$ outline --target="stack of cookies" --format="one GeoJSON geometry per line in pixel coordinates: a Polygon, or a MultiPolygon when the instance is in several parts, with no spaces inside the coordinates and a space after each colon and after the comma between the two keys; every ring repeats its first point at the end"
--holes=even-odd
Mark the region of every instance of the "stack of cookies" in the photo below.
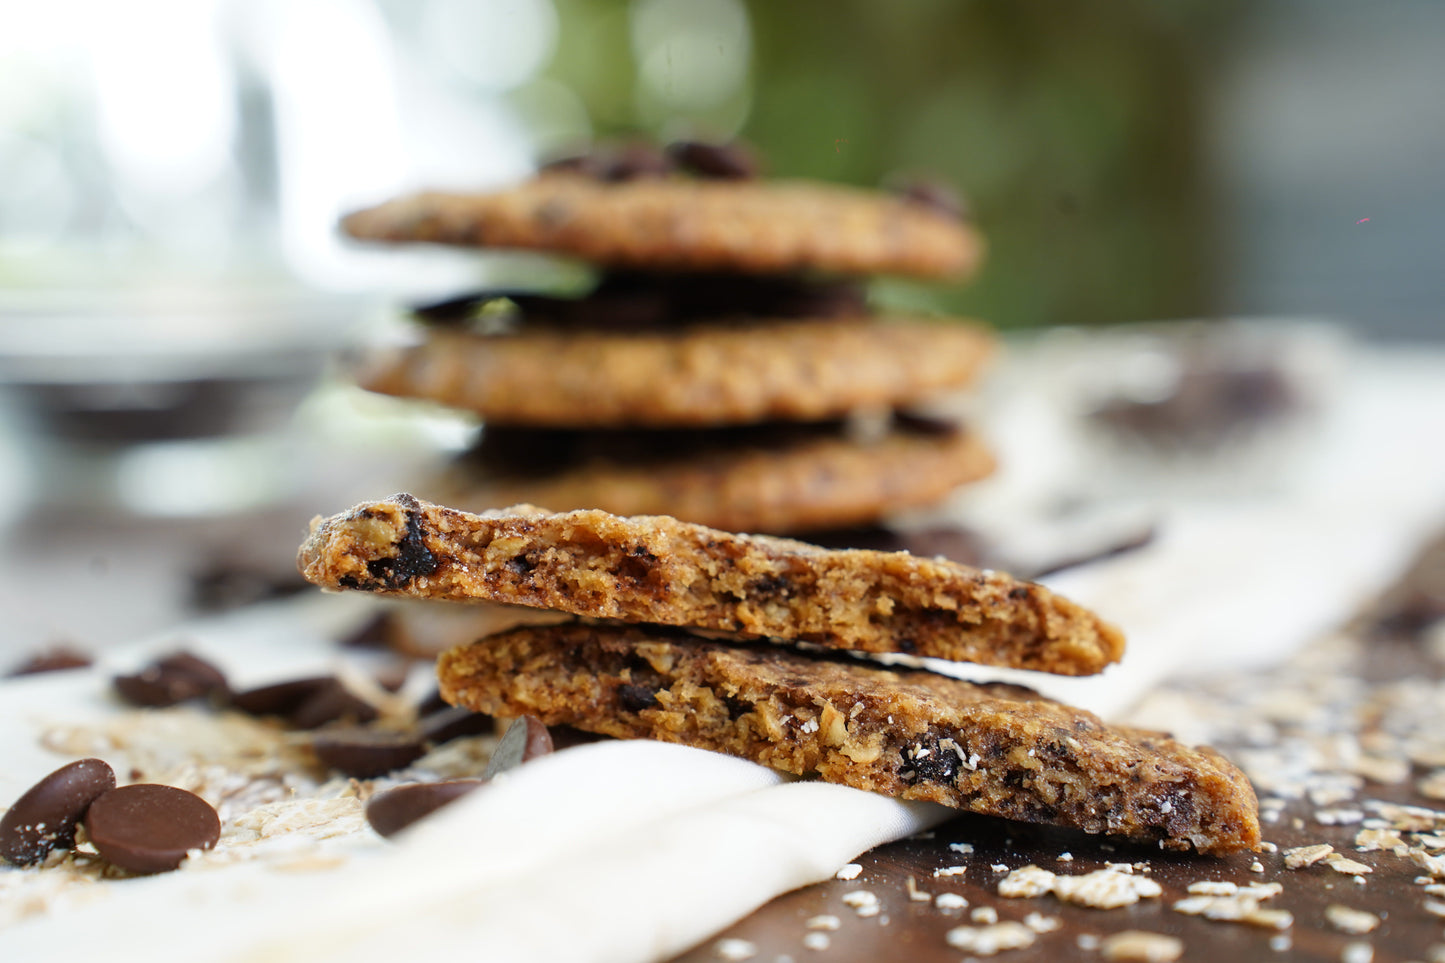
{"type": "Polygon", "coordinates": [[[1255,795],[1244,775],[1212,750],[1187,748],[1162,734],[1106,725],[1093,715],[1010,685],[975,683],[876,661],[876,654],[921,656],[1074,675],[1094,674],[1122,656],[1119,630],[1046,588],[998,573],[899,552],[826,549],[784,538],[734,534],[666,517],[624,518],[593,510],[553,513],[525,506],[473,515],[399,495],[317,521],[298,558],[304,577],[322,587],[428,600],[501,602],[562,612],[568,621],[501,632],[446,652],[438,664],[442,694],[449,702],[493,715],[524,716],[616,737],[660,739],[741,756],[790,773],[981,813],[1151,841],[1165,848],[1215,853],[1259,846],[1259,825],[1255,795]]]}
{"type": "Polygon", "coordinates": [[[973,382],[994,346],[988,330],[963,322],[876,315],[868,307],[860,279],[876,273],[959,279],[975,270],[983,246],[975,233],[936,189],[895,195],[806,182],[757,180],[751,154],[739,147],[683,143],[664,150],[636,143],[558,162],[511,190],[481,195],[426,193],[394,200],[345,218],[344,231],[362,240],[532,250],[584,260],[599,271],[596,285],[582,297],[558,297],[527,291],[488,291],[417,310],[425,332],[419,343],[366,358],[357,379],[371,391],[438,403],[478,415],[483,425],[478,445],[441,477],[416,480],[414,488],[426,497],[474,510],[527,502],[558,510],[597,508],[624,515],[664,514],[726,530],[794,534],[869,525],[896,511],[933,505],[955,488],[991,473],[994,459],[977,435],[962,426],[903,413],[973,382]]]}

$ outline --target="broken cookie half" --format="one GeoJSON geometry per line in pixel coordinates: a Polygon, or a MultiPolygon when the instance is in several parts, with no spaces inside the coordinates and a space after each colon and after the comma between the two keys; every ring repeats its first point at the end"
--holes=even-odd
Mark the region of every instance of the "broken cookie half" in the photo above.
{"type": "Polygon", "coordinates": [[[1121,657],[1125,641],[1117,628],[1040,585],[995,572],[899,552],[827,549],[787,539],[730,533],[662,516],[623,517],[592,510],[552,513],[527,505],[472,515],[399,494],[315,522],[297,562],[306,578],[323,588],[364,590],[389,595],[456,601],[491,601],[552,609],[580,616],[720,631],[871,653],[898,653],[1072,675],[1095,674],[1121,657]]]}
{"type": "Polygon", "coordinates": [[[1214,750],[1189,748],[1159,733],[1105,725],[1091,713],[1066,706],[1018,686],[974,684],[924,671],[884,668],[849,656],[797,651],[765,644],[722,643],[655,626],[574,623],[520,628],[449,651],[438,664],[443,697],[475,711],[505,715],[533,714],[546,721],[619,737],[677,742],[748,758],[776,769],[914,800],[929,800],[972,812],[1153,841],[1165,848],[1218,853],[1258,847],[1260,832],[1255,794],[1245,776],[1214,750]]]}

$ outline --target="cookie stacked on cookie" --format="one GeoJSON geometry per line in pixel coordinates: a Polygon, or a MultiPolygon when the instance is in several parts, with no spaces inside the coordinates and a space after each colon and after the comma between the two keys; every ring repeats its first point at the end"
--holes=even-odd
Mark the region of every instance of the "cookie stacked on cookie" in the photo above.
{"type": "Polygon", "coordinates": [[[552,513],[525,505],[474,515],[399,495],[316,521],[298,559],[304,577],[323,587],[426,600],[502,602],[565,613],[571,621],[505,631],[449,651],[439,661],[443,697],[478,712],[527,716],[612,736],[673,741],[749,758],[784,771],[976,812],[1158,842],[1167,848],[1222,852],[1259,845],[1255,796],[1243,774],[1212,750],[1188,748],[1159,733],[1104,725],[1097,717],[1011,685],[983,685],[873,661],[864,653],[931,657],[1074,675],[1094,674],[1122,656],[1124,639],[1116,628],[1044,587],[999,573],[899,552],[826,549],[789,539],[734,534],[666,517],[623,518],[595,510],[552,513]]]}
{"type": "Polygon", "coordinates": [[[364,388],[391,395],[431,401],[476,414],[484,423],[480,443],[442,477],[417,483],[422,494],[474,510],[526,501],[556,509],[599,508],[620,514],[666,514],[728,530],[794,533],[871,524],[892,512],[935,504],[954,488],[991,473],[994,459],[977,435],[961,426],[908,416],[907,409],[971,384],[993,349],[993,337],[979,325],[871,313],[859,279],[873,273],[963,278],[977,266],[982,246],[978,235],[934,193],[895,195],[806,182],[757,180],[751,156],[739,147],[686,143],[664,151],[637,144],[561,161],[511,190],[479,195],[424,193],[391,201],[345,218],[344,231],[363,240],[536,250],[585,260],[601,273],[590,293],[572,299],[511,290],[484,292],[418,311],[426,336],[416,345],[370,357],[357,375],[364,388]]]}

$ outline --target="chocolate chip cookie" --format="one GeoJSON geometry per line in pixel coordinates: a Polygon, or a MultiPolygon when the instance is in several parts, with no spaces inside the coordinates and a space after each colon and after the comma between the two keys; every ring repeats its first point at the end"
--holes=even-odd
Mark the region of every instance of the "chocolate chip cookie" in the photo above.
{"type": "Polygon", "coordinates": [[[485,428],[479,445],[439,478],[419,488],[429,498],[473,512],[527,502],[559,510],[596,508],[618,515],[667,515],[715,528],[745,532],[789,533],[863,525],[889,513],[933,505],[956,487],[988,476],[996,466],[992,453],[977,434],[962,427],[920,424],[906,418],[876,436],[850,431],[840,423],[665,431],[583,431],[485,428]]]}
{"type": "Polygon", "coordinates": [[[820,272],[961,278],[975,271],[984,252],[981,237],[963,221],[918,200],[843,186],[801,181],[706,180],[667,176],[612,182],[567,169],[552,169],[508,190],[477,194],[426,192],[395,199],[345,217],[341,229],[354,238],[377,241],[425,242],[489,248],[528,249],[581,258],[599,266],[653,271],[820,272]]]}
{"type": "Polygon", "coordinates": [[[490,424],[580,428],[710,426],[776,420],[824,420],[860,409],[905,407],[971,383],[995,348],[994,336],[977,325],[899,319],[832,318],[686,327],[673,332],[624,333],[524,329],[513,334],[485,335],[468,331],[432,330],[422,343],[369,356],[361,365],[356,378],[363,388],[390,395],[426,400],[478,414],[490,424]]]}
{"type": "Polygon", "coordinates": [[[545,721],[624,738],[640,737],[683,743],[747,758],[781,770],[914,800],[930,800],[969,811],[1157,842],[1165,848],[1217,853],[1258,847],[1260,836],[1256,797],[1246,777],[1214,750],[1188,748],[1160,733],[1104,724],[1090,712],[1065,706],[1019,686],[975,684],[919,670],[888,669],[846,657],[805,653],[767,645],[722,644],[658,627],[576,623],[519,629],[449,651],[438,662],[443,698],[476,711],[506,715],[534,714],[545,721]]]}
{"type": "Polygon", "coordinates": [[[1042,586],[999,573],[902,553],[825,549],[788,539],[734,534],[661,516],[620,517],[596,510],[552,513],[528,505],[472,515],[400,495],[315,521],[297,560],[304,577],[321,587],[455,601],[482,600],[548,608],[583,616],[719,630],[870,652],[894,652],[1075,675],[1093,674],[1121,657],[1125,640],[1115,627],[1042,586]]]}

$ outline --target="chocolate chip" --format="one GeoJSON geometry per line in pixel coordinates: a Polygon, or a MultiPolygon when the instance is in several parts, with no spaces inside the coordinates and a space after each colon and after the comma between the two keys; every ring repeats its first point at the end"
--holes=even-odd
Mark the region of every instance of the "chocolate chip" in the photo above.
{"type": "Polygon", "coordinates": [[[940,181],[931,179],[916,179],[903,184],[897,191],[904,199],[931,209],[955,220],[966,221],[970,219],[970,213],[967,205],[962,196],[952,187],[940,181]]]}
{"type": "Polygon", "coordinates": [[[619,705],[625,710],[631,712],[637,712],[654,707],[658,704],[654,690],[647,686],[631,684],[618,685],[617,696],[619,705]]]}
{"type": "Polygon", "coordinates": [[[52,772],[29,789],[0,818],[0,856],[16,865],[29,865],[42,861],[55,847],[68,848],[74,845],[75,828],[94,799],[115,787],[116,781],[112,768],[100,759],[88,758],[71,763],[52,772]]]}
{"type": "Polygon", "coordinates": [[[36,654],[9,670],[4,677],[11,678],[89,667],[93,662],[88,655],[60,646],[36,654]]]}
{"type": "Polygon", "coordinates": [[[137,706],[154,707],[166,707],[188,700],[227,691],[226,677],[218,668],[206,660],[187,652],[177,652],[157,660],[134,675],[116,676],[113,681],[117,692],[127,701],[137,706]]]}
{"type": "Polygon", "coordinates": [[[680,141],[668,146],[667,151],[679,166],[701,177],[719,179],[751,179],[758,175],[760,166],[753,152],[740,143],[715,144],[692,141],[680,141]]]}
{"type": "Polygon", "coordinates": [[[372,649],[392,649],[398,637],[404,633],[394,612],[383,611],[378,613],[337,642],[341,648],[372,649]]]}
{"type": "Polygon", "coordinates": [[[373,796],[366,805],[365,815],[372,828],[380,835],[388,838],[445,805],[485,784],[484,779],[459,779],[400,786],[373,796]]]}
{"type": "Polygon", "coordinates": [[[546,726],[534,716],[524,715],[514,720],[505,731],[482,776],[487,779],[553,751],[553,742],[546,726]]]}
{"type": "Polygon", "coordinates": [[[295,712],[310,698],[324,688],[335,683],[334,677],[320,676],[290,680],[247,690],[231,695],[230,706],[242,712],[256,716],[288,716],[295,712]]]}
{"type": "Polygon", "coordinates": [[[423,738],[434,745],[439,745],[460,737],[485,734],[494,731],[495,725],[493,718],[487,714],[474,712],[466,708],[449,706],[424,716],[418,724],[423,738]]]}
{"type": "Polygon", "coordinates": [[[90,839],[100,855],[116,866],[134,873],[147,874],[175,870],[192,850],[213,848],[220,836],[220,822],[216,811],[199,796],[179,788],[153,784],[135,784],[109,790],[93,800],[83,820],[90,839]]]}
{"type": "Polygon", "coordinates": [[[346,728],[318,734],[312,742],[312,748],[322,763],[349,776],[357,778],[372,778],[403,768],[420,758],[425,752],[424,742],[414,735],[357,728],[346,728]]]}
{"type": "Polygon", "coordinates": [[[614,182],[664,176],[676,170],[673,159],[664,151],[649,143],[637,141],[614,148],[602,154],[602,164],[598,179],[614,182]]]}
{"type": "Polygon", "coordinates": [[[426,545],[422,525],[420,504],[414,496],[401,492],[392,498],[408,509],[406,531],[396,545],[394,556],[375,559],[367,563],[368,574],[382,581],[389,588],[401,588],[417,577],[431,574],[437,570],[438,562],[426,545]]]}
{"type": "Polygon", "coordinates": [[[314,729],[329,723],[344,720],[354,723],[364,723],[372,721],[379,715],[376,707],[351,692],[339,680],[332,678],[310,695],[294,710],[288,715],[288,721],[294,726],[301,729],[314,729]]]}

